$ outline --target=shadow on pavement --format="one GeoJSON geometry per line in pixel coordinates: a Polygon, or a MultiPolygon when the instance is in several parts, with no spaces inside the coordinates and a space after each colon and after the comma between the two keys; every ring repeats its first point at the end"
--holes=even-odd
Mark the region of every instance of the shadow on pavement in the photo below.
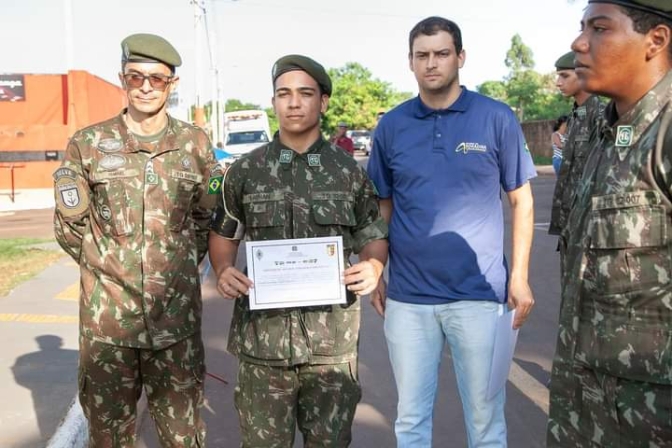
{"type": "Polygon", "coordinates": [[[78,364],[78,351],[62,349],[63,341],[61,337],[53,335],[41,335],[35,338],[39,350],[18,357],[13,365],[12,370],[16,383],[30,390],[40,433],[43,439],[47,439],[51,436],[58,421],[46,417],[51,416],[50,409],[56,403],[71,401],[76,391],[71,389],[64,393],[61,388],[52,387],[54,383],[76,384],[76,369],[71,369],[78,364]]]}

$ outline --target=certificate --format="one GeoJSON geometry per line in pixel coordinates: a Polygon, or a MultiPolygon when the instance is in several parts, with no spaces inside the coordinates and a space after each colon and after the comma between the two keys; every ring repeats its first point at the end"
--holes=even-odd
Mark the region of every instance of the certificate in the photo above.
{"type": "Polygon", "coordinates": [[[262,241],[246,241],[246,248],[248,275],[254,283],[254,287],[249,290],[250,310],[338,304],[346,303],[346,292],[342,277],[344,266],[342,236],[262,241]]]}

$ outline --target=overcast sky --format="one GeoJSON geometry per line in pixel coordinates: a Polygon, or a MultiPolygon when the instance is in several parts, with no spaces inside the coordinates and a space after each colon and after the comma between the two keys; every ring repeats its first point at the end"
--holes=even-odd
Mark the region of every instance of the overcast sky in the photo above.
{"type": "MultiPolygon", "coordinates": [[[[358,62],[369,69],[376,78],[389,82],[397,89],[417,93],[416,84],[407,62],[409,30],[420,20],[431,15],[439,15],[455,21],[461,27],[467,58],[461,77],[461,83],[472,89],[485,80],[500,80],[508,72],[503,62],[513,34],[520,34],[525,44],[532,48],[538,72],[551,72],[556,59],[566,51],[579,31],[579,25],[586,0],[441,0],[204,0],[210,33],[216,37],[211,43],[222,81],[222,96],[269,106],[271,93],[270,70],[276,58],[289,53],[301,53],[311,56],[327,67],[339,67],[350,61],[358,62]]],[[[121,52],[120,41],[129,33],[144,32],[160,34],[172,42],[181,54],[184,62],[178,73],[181,78],[180,96],[191,103],[199,90],[203,102],[214,96],[213,78],[206,37],[201,33],[201,53],[195,51],[197,39],[192,1],[187,0],[1,0],[0,32],[2,59],[0,70],[5,73],[63,73],[69,68],[86,70],[116,84],[121,52]],[[68,4],[72,7],[72,24],[69,35],[65,11],[68,4]],[[72,48],[72,64],[68,63],[68,48],[72,48]],[[197,77],[197,61],[201,61],[201,76],[197,77]]]]}

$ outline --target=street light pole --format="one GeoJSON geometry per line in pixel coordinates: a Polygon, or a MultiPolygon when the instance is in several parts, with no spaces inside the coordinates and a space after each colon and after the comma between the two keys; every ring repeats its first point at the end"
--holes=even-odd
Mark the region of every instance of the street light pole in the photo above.
{"type": "Polygon", "coordinates": [[[202,89],[201,85],[202,63],[202,59],[201,55],[202,45],[201,39],[202,35],[203,14],[204,8],[202,4],[202,0],[191,0],[194,10],[195,63],[195,101],[194,114],[192,120],[196,126],[203,127],[205,124],[205,120],[204,111],[201,103],[202,89]]]}

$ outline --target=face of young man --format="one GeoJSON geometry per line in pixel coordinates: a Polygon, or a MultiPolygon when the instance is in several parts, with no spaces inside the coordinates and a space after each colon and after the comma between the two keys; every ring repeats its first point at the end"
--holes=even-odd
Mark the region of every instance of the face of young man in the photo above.
{"type": "Polygon", "coordinates": [[[570,69],[566,69],[557,71],[556,86],[559,90],[563,96],[568,97],[573,96],[580,91],[580,83],[577,75],[574,70],[570,69]]]}
{"type": "Polygon", "coordinates": [[[646,56],[648,35],[637,33],[633,28],[632,20],[616,5],[600,3],[588,4],[583,17],[581,33],[572,44],[572,49],[576,54],[576,72],[583,90],[611,97],[627,96],[630,89],[637,87],[636,81],[646,62],[646,56]]]}
{"type": "Polygon", "coordinates": [[[321,114],[326,112],[328,104],[329,96],[320,94],[320,89],[316,81],[304,71],[298,70],[293,70],[280,75],[275,82],[275,89],[272,104],[278,120],[281,133],[298,135],[313,132],[319,133],[320,120],[321,114]]]}
{"type": "Polygon", "coordinates": [[[412,52],[409,56],[409,63],[417,81],[420,91],[429,94],[437,94],[447,92],[454,88],[459,87],[459,78],[458,71],[463,65],[466,57],[463,50],[457,55],[453,39],[450,33],[444,31],[440,31],[430,36],[420,34],[413,42],[412,52]]]}
{"type": "Polygon", "coordinates": [[[129,108],[135,111],[148,116],[152,116],[165,111],[167,100],[170,94],[177,86],[179,78],[172,75],[169,67],[163,63],[141,62],[129,62],[125,64],[123,74],[119,75],[120,80],[126,92],[128,100],[129,108]]]}

